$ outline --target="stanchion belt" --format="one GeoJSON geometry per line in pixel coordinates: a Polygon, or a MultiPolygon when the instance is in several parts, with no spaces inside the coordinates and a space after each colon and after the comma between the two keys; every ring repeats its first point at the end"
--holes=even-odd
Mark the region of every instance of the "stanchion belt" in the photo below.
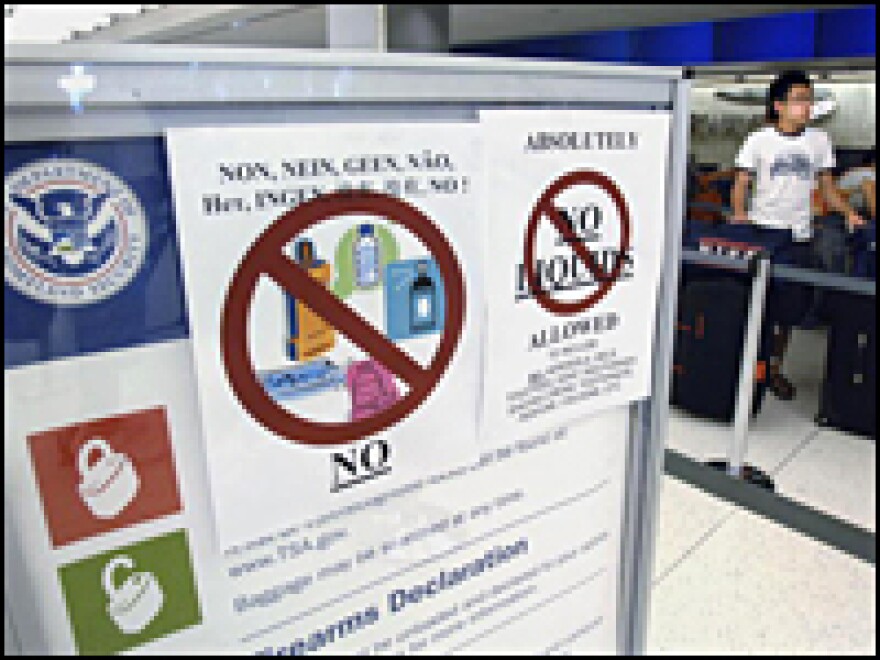
{"type": "MultiPolygon", "coordinates": [[[[771,264],[770,277],[776,280],[796,282],[813,286],[871,296],[876,296],[876,282],[868,279],[818,271],[786,265],[771,264]]],[[[682,252],[682,260],[688,263],[700,265],[722,267],[743,272],[749,272],[749,261],[721,255],[705,253],[697,250],[685,249],[682,252]]]]}

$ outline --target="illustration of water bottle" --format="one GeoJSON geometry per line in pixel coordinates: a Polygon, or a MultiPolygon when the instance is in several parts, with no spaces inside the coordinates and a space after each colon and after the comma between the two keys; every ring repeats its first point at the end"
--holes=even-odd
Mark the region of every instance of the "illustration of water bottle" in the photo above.
{"type": "Polygon", "coordinates": [[[417,266],[417,275],[410,288],[410,324],[412,332],[420,332],[433,330],[435,325],[436,289],[435,284],[428,274],[428,264],[420,261],[417,266]]]}
{"type": "Polygon", "coordinates": [[[360,288],[370,288],[380,283],[380,267],[379,244],[373,224],[361,224],[358,228],[358,237],[354,244],[354,253],[355,279],[356,286],[360,288]]]}

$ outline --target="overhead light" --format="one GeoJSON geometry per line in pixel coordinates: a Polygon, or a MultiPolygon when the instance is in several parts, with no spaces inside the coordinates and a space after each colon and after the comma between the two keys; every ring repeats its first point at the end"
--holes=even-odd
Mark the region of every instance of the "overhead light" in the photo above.
{"type": "Polygon", "coordinates": [[[93,91],[96,87],[97,78],[94,75],[87,73],[85,67],[80,64],[72,65],[70,74],[59,77],[57,84],[59,88],[68,94],[71,107],[77,115],[82,112],[82,101],[85,96],[93,91]]]}
{"type": "Polygon", "coordinates": [[[96,76],[86,73],[84,65],[78,64],[72,66],[70,75],[63,76],[58,79],[58,87],[63,90],[71,94],[84,94],[93,91],[96,85],[96,76]]]}

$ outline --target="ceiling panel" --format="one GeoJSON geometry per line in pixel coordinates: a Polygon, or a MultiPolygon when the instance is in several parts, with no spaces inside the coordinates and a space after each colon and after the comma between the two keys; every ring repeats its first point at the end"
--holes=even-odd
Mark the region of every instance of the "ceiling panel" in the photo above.
{"type": "MultiPolygon", "coordinates": [[[[855,6],[834,4],[710,5],[652,5],[547,4],[471,5],[450,5],[450,40],[453,47],[474,43],[528,38],[590,31],[618,29],[699,21],[720,20],[774,13],[855,6]]],[[[325,5],[164,5],[144,16],[135,16],[91,34],[81,40],[152,43],[209,44],[318,48],[325,47],[325,5]]]]}
{"type": "Polygon", "coordinates": [[[171,34],[160,37],[159,41],[163,43],[180,43],[184,39],[186,43],[199,44],[222,44],[278,47],[321,48],[325,47],[325,13],[322,6],[287,5],[259,11],[255,10],[247,15],[210,24],[190,26],[184,34],[171,34]]]}
{"type": "Polygon", "coordinates": [[[451,40],[456,45],[468,43],[565,34],[585,31],[604,30],[745,17],[766,14],[828,8],[839,8],[846,5],[836,4],[810,5],[801,4],[681,5],[654,4],[630,5],[582,4],[578,5],[554,4],[537,5],[451,5],[451,40]]]}

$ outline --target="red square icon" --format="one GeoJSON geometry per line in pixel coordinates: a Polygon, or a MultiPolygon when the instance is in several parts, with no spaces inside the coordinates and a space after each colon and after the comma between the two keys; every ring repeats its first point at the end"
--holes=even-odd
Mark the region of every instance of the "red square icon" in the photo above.
{"type": "Polygon", "coordinates": [[[59,428],[31,435],[28,440],[50,534],[55,547],[179,512],[181,505],[165,408],[160,407],[59,428]]]}

